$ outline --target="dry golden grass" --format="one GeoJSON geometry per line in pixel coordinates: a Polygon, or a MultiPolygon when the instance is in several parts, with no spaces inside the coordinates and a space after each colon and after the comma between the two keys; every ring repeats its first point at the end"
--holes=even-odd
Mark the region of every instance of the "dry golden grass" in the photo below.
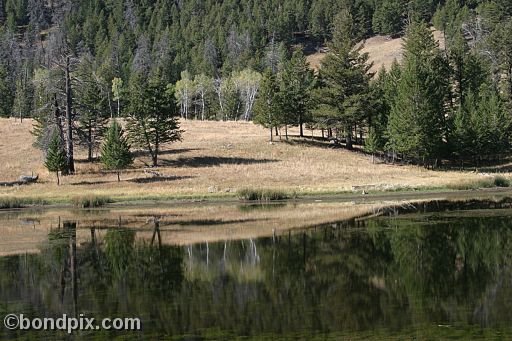
{"type": "MultiPolygon", "coordinates": [[[[403,57],[403,38],[399,38],[393,39],[388,36],[375,36],[364,41],[364,46],[361,52],[369,54],[369,62],[373,62],[373,66],[370,71],[376,73],[383,67],[389,69],[396,58],[399,63],[403,57]]],[[[322,61],[326,54],[324,53],[315,53],[307,57],[307,59],[313,69],[318,70],[322,61]]],[[[434,39],[439,42],[440,48],[444,49],[444,37],[442,32],[433,29],[434,39]]]]}
{"type": "MultiPolygon", "coordinates": [[[[12,120],[2,119],[0,123],[0,181],[16,180],[22,174],[40,174],[40,183],[26,186],[0,188],[0,196],[43,198],[52,201],[68,202],[72,197],[87,195],[102,195],[118,200],[158,198],[177,198],[219,196],[233,196],[236,190],[243,187],[256,188],[265,187],[297,192],[298,195],[309,193],[336,193],[352,190],[353,186],[369,185],[381,189],[396,189],[412,187],[439,187],[460,182],[481,179],[482,175],[470,173],[428,171],[420,167],[372,164],[369,156],[340,149],[333,149],[308,144],[308,138],[290,143],[281,142],[269,143],[267,130],[248,122],[212,122],[184,121],[181,126],[185,131],[183,142],[165,147],[160,158],[160,167],[156,169],[164,178],[152,178],[143,171],[144,163],[149,163],[149,158],[143,155],[137,158],[134,168],[122,173],[122,182],[118,183],[115,174],[101,171],[101,165],[97,163],[91,164],[81,161],[76,164],[78,174],[62,178],[62,186],[57,186],[54,175],[45,170],[41,152],[32,146],[31,121],[26,119],[22,125],[12,120]]],[[[86,158],[82,150],[77,156],[78,160],[86,158]]]]}

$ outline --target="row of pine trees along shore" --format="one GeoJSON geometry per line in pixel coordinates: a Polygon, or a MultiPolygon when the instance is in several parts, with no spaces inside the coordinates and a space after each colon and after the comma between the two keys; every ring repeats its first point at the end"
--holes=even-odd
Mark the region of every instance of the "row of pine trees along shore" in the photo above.
{"type": "Polygon", "coordinates": [[[47,154],[46,165],[50,171],[74,173],[73,147],[80,146],[88,150],[88,160],[93,161],[97,153],[107,169],[118,170],[128,167],[133,161],[131,146],[145,150],[151,157],[151,166],[157,166],[162,144],[181,140],[180,119],[223,120],[251,120],[268,128],[270,139],[288,138],[288,126],[299,126],[301,138],[307,129],[321,129],[326,138],[335,138],[351,150],[357,144],[367,152],[429,167],[477,165],[498,160],[510,154],[512,95],[512,3],[504,0],[342,0],[272,0],[259,2],[251,0],[186,0],[174,2],[159,0],[51,0],[3,0],[0,4],[0,115],[34,119],[35,144],[47,154]],[[405,37],[403,61],[373,75],[367,55],[361,52],[366,39],[377,34],[405,37]],[[304,55],[325,49],[326,55],[318,72],[313,72],[304,55]],[[443,32],[445,44],[442,49],[434,39],[431,26],[443,32]]]}

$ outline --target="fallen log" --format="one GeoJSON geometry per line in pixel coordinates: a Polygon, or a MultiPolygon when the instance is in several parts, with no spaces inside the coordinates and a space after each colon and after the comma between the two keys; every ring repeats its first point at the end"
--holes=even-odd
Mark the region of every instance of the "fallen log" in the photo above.
{"type": "Polygon", "coordinates": [[[37,182],[38,178],[38,175],[34,176],[30,176],[22,175],[17,181],[5,182],[0,182],[0,186],[7,187],[22,185],[26,185],[28,184],[37,182]]]}

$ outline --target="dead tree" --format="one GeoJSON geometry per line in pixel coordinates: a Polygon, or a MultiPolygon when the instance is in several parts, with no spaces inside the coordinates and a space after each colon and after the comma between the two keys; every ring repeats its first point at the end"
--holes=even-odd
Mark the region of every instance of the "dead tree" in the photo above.
{"type": "Polygon", "coordinates": [[[74,164],[73,141],[72,112],[73,105],[72,100],[71,78],[70,73],[70,57],[66,55],[65,74],[65,87],[66,109],[66,118],[67,132],[66,147],[67,165],[67,169],[70,174],[74,174],[75,170],[74,164]]]}

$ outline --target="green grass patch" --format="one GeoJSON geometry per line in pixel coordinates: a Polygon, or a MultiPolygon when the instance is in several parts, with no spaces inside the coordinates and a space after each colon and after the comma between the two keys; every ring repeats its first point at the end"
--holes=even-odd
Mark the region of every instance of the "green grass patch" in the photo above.
{"type": "Polygon", "coordinates": [[[29,206],[36,205],[40,206],[48,204],[47,203],[47,202],[41,199],[37,198],[17,198],[8,197],[4,198],[0,198],[0,209],[12,209],[23,208],[29,206]]]}
{"type": "Polygon", "coordinates": [[[86,196],[74,197],[71,201],[74,207],[81,208],[94,208],[101,207],[109,203],[111,203],[114,201],[110,198],[101,196],[88,195],[90,196],[86,196]]]}
{"type": "Polygon", "coordinates": [[[296,197],[295,193],[289,193],[284,191],[271,189],[258,189],[244,188],[237,191],[237,196],[240,200],[251,201],[275,201],[291,199],[296,197]]]}

